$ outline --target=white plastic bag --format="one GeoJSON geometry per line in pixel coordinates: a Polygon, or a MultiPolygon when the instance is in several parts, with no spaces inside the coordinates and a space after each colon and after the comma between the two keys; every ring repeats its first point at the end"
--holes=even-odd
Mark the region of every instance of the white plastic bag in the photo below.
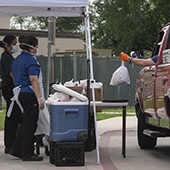
{"type": "Polygon", "coordinates": [[[64,86],[60,83],[61,84],[55,84],[52,86],[54,90],[58,91],[73,97],[77,98],[77,99],[86,102],[84,101],[88,101],[88,98],[85,96],[79,93],[64,86]]]}
{"type": "Polygon", "coordinates": [[[57,92],[53,93],[55,94],[50,95],[50,97],[48,97],[47,101],[49,104],[55,102],[68,102],[70,100],[69,95],[63,93],[57,92]]]}
{"type": "Polygon", "coordinates": [[[122,65],[113,73],[110,83],[110,85],[117,86],[123,84],[130,84],[130,79],[129,74],[127,69],[124,65],[124,63],[122,60],[122,65]]]}
{"type": "MultiPolygon", "coordinates": [[[[100,82],[96,82],[94,79],[93,82],[94,80],[93,86],[94,84],[94,88],[101,88],[103,85],[104,84],[100,82]]],[[[85,80],[80,80],[80,82],[79,86],[86,87],[87,85],[87,79],[83,79],[85,80]]],[[[92,83],[91,83],[90,84],[90,88],[92,88],[92,83]]],[[[90,83],[91,81],[91,80],[90,78],[90,83]]]]}
{"type": "Polygon", "coordinates": [[[73,83],[73,79],[70,81],[68,81],[64,83],[64,86],[69,87],[78,86],[79,84],[79,82],[78,81],[74,82],[73,83]]]}

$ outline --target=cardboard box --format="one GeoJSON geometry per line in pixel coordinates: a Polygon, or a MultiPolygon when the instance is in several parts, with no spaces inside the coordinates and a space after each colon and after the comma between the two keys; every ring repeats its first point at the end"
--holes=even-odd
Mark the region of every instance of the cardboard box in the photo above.
{"type": "MultiPolygon", "coordinates": [[[[97,88],[93,89],[95,90],[95,100],[98,101],[102,101],[103,97],[103,95],[102,86],[101,88],[97,88]]],[[[71,87],[67,87],[79,93],[82,93],[83,87],[81,86],[75,86],[71,87]]],[[[96,112],[102,112],[102,106],[97,106],[96,108],[96,112]]],[[[92,90],[90,87],[90,101],[92,101],[92,90]]],[[[93,106],[91,106],[90,109],[90,113],[93,113],[93,106]]],[[[85,87],[85,92],[87,90],[85,87]]]]}

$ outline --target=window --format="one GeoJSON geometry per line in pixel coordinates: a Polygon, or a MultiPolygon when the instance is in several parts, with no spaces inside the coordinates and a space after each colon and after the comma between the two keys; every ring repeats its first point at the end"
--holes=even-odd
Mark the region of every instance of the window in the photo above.
{"type": "Polygon", "coordinates": [[[162,31],[158,34],[160,35],[158,36],[156,44],[154,50],[152,54],[152,56],[158,55],[160,46],[161,45],[164,33],[164,31],[162,31]]]}
{"type": "Polygon", "coordinates": [[[165,44],[164,50],[170,49],[170,29],[168,32],[167,38],[165,44]]]}

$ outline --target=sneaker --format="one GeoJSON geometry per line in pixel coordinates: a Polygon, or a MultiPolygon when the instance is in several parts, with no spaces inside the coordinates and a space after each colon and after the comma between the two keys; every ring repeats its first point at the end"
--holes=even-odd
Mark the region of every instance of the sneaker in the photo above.
{"type": "Polygon", "coordinates": [[[23,158],[22,161],[42,161],[44,159],[42,158],[44,157],[40,156],[34,154],[32,157],[28,158],[23,158]]]}

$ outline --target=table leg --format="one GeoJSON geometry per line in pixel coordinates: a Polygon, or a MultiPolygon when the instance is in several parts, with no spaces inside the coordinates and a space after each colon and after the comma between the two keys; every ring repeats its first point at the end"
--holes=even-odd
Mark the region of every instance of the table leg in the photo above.
{"type": "Polygon", "coordinates": [[[125,159],[126,155],[126,106],[123,106],[123,117],[122,130],[123,131],[122,134],[122,154],[125,159]]]}

